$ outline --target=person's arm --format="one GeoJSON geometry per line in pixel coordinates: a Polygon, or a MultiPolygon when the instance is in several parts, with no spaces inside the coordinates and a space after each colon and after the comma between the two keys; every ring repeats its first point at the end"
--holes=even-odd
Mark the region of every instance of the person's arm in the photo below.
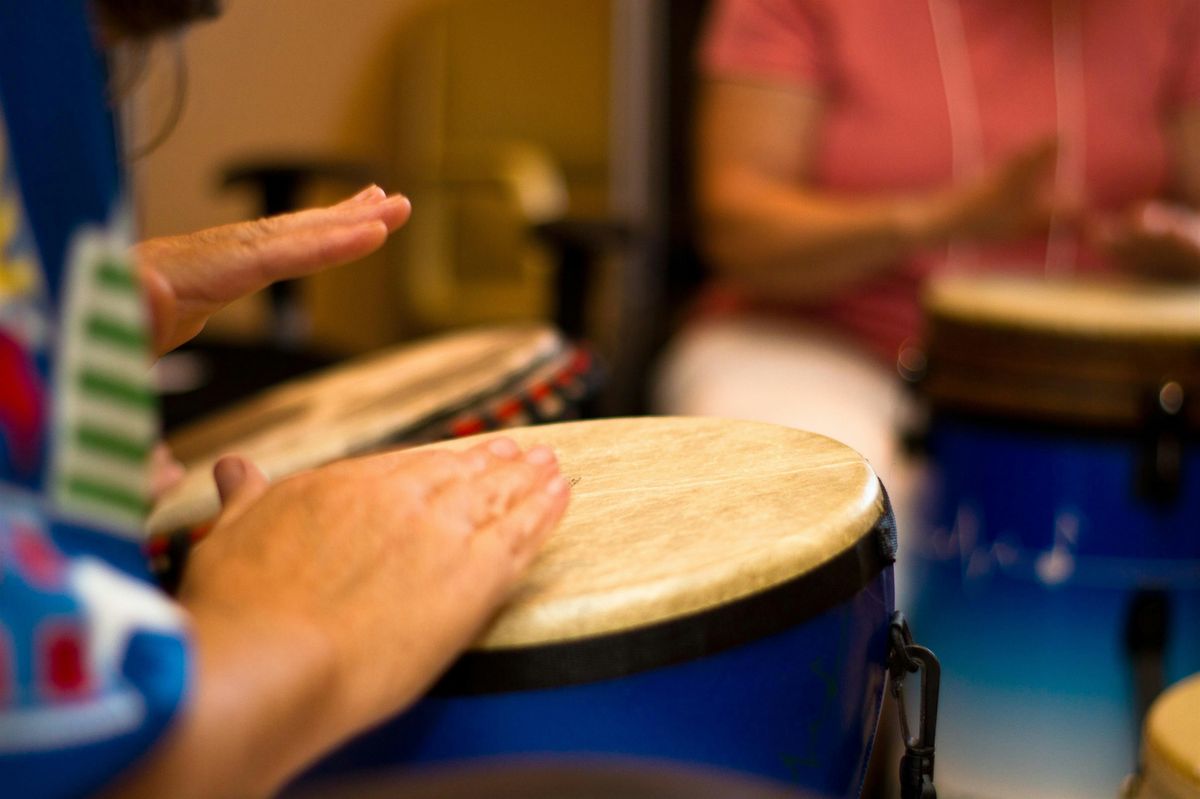
{"type": "Polygon", "coordinates": [[[550,451],[540,447],[521,454],[514,442],[504,440],[463,452],[394,453],[339,463],[268,486],[261,474],[243,459],[227,458],[218,464],[216,475],[225,510],[213,531],[193,552],[179,598],[193,620],[198,669],[191,705],[153,754],[112,791],[118,797],[239,797],[268,795],[327,749],[411,704],[479,631],[532,560],[565,509],[569,490],[550,451]]]}
{"type": "Polygon", "coordinates": [[[155,347],[161,355],[198,334],[210,316],[229,303],[281,280],[297,278],[362,258],[382,246],[390,234],[404,224],[412,211],[409,201],[401,195],[390,195],[373,185],[348,200],[332,206],[217,227],[190,234],[149,239],[135,246],[134,251],[154,322],[155,347]]]}
{"type": "Polygon", "coordinates": [[[1049,218],[1049,191],[1055,155],[1054,142],[1038,142],[971,185],[902,196],[839,197],[811,187],[810,164],[823,104],[816,91],[781,83],[758,83],[711,79],[704,85],[698,129],[698,197],[704,249],[719,272],[751,293],[775,299],[806,300],[828,295],[892,265],[903,257],[956,236],[988,240],[1019,235],[1044,226],[1049,218]]]}
{"type": "Polygon", "coordinates": [[[1120,267],[1135,275],[1159,279],[1191,281],[1200,279],[1200,187],[1200,106],[1192,105],[1179,112],[1167,130],[1172,182],[1169,199],[1142,203],[1113,219],[1102,219],[1093,226],[1093,236],[1100,249],[1120,267]]]}

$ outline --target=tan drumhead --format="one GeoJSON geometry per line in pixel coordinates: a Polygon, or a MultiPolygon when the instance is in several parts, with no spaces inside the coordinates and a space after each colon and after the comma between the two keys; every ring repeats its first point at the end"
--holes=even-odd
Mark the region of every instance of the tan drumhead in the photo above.
{"type": "Polygon", "coordinates": [[[1146,720],[1143,750],[1143,773],[1140,797],[1144,799],[1193,799],[1200,796],[1200,675],[1178,684],[1167,691],[1155,702],[1146,720]]]}
{"type": "Polygon", "coordinates": [[[184,462],[188,471],[183,481],[159,501],[147,524],[150,533],[165,532],[201,523],[214,515],[219,506],[210,468],[220,456],[233,452],[248,456],[273,480],[353,454],[365,453],[416,431],[434,419],[487,396],[560,353],[564,345],[557,333],[548,327],[529,325],[465,331],[380,352],[312,377],[293,381],[264,393],[232,409],[177,432],[168,442],[175,456],[184,462]]]}
{"type": "Polygon", "coordinates": [[[1111,279],[1086,281],[1006,275],[967,276],[952,275],[932,280],[927,293],[926,306],[933,315],[973,322],[982,326],[996,326],[1092,337],[1155,338],[1188,338],[1200,341],[1200,285],[1164,284],[1111,279]]]}
{"type": "MultiPolygon", "coordinates": [[[[882,515],[882,497],[877,478],[865,460],[849,448],[824,436],[761,423],[703,418],[640,418],[567,423],[504,432],[524,445],[547,444],[557,451],[563,472],[573,484],[571,504],[564,519],[512,601],[477,644],[478,649],[521,647],[615,633],[721,606],[799,577],[850,549],[874,527],[882,515]]],[[[488,436],[456,440],[438,446],[467,447],[488,436]]]]}
{"type": "Polygon", "coordinates": [[[922,387],[935,404],[946,409],[1058,424],[1127,429],[1143,428],[1158,406],[1193,428],[1200,428],[1200,285],[1167,285],[1136,282],[1051,280],[1012,276],[952,276],[933,280],[924,299],[928,318],[928,372],[922,387]]]}

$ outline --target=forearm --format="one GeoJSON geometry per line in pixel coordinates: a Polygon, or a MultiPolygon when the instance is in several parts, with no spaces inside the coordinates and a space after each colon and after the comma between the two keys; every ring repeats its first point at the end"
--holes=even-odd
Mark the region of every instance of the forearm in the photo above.
{"type": "Polygon", "coordinates": [[[122,797],[248,797],[269,795],[349,732],[350,721],[338,716],[336,662],[326,641],[307,628],[243,619],[235,623],[202,611],[195,616],[196,673],[192,699],[162,743],[111,794],[122,797]]]}
{"type": "Polygon", "coordinates": [[[944,240],[936,197],[884,197],[846,199],[730,172],[713,176],[701,202],[705,251],[722,275],[752,294],[782,300],[799,301],[819,299],[891,267],[914,252],[944,240]]]}

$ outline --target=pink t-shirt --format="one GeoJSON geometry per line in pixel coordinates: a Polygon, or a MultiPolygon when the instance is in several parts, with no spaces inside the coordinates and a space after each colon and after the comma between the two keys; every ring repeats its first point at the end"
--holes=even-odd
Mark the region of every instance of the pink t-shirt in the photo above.
{"type": "MultiPolygon", "coordinates": [[[[811,171],[812,186],[843,196],[907,192],[947,185],[954,175],[949,104],[971,98],[947,87],[939,55],[966,54],[975,99],[968,110],[981,130],[983,163],[993,164],[1058,131],[1053,0],[956,0],[962,35],[936,37],[929,0],[716,0],[700,56],[706,76],[816,88],[825,100],[811,171]]],[[[1082,105],[1084,203],[1095,210],[1114,211],[1167,192],[1170,176],[1164,121],[1189,104],[1200,103],[1200,0],[1079,0],[1075,42],[1081,43],[1082,105]]],[[[883,358],[893,360],[902,343],[920,333],[919,293],[921,282],[932,270],[948,268],[945,254],[932,254],[900,265],[826,303],[792,310],[834,325],[883,358]]],[[[1045,270],[1046,240],[1040,239],[976,251],[980,269],[1045,270]]],[[[1080,245],[1071,266],[1080,271],[1103,269],[1099,259],[1080,245]]],[[[1058,76],[1061,85],[1065,59],[1060,37],[1058,76]]],[[[961,75],[948,78],[961,87],[961,75]]]]}

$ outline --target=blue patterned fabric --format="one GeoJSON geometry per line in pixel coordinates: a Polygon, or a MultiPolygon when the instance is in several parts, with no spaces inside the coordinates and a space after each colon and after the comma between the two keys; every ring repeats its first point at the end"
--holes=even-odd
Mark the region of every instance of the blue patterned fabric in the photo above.
{"type": "Polygon", "coordinates": [[[17,797],[66,797],[92,794],[137,760],[160,737],[184,699],[189,681],[189,647],[181,612],[149,582],[139,554],[140,524],[148,497],[148,456],[157,432],[150,381],[148,328],[135,273],[126,256],[130,233],[102,56],[97,50],[85,0],[0,2],[0,794],[17,797]]]}

